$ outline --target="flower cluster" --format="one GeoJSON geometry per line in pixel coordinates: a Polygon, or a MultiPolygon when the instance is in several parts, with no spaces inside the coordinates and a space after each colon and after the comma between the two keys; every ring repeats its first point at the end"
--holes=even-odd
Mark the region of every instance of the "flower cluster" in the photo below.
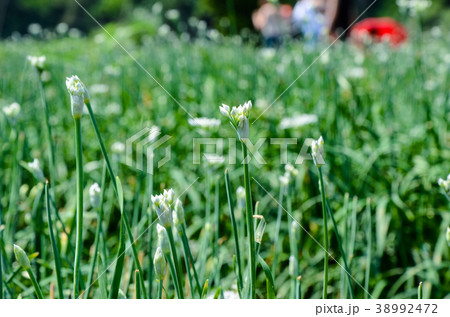
{"type": "Polygon", "coordinates": [[[315,165],[319,168],[325,164],[324,159],[324,141],[321,135],[318,140],[313,140],[312,143],[311,147],[312,155],[314,162],[315,165]]]}
{"type": "Polygon", "coordinates": [[[5,115],[10,122],[11,124],[15,124],[20,114],[21,108],[19,104],[15,102],[7,106],[3,107],[3,109],[2,109],[5,115]]]}
{"type": "Polygon", "coordinates": [[[72,114],[74,118],[79,118],[82,116],[84,103],[90,102],[90,97],[88,91],[86,87],[76,75],[66,78],[66,83],[67,89],[71,97],[72,114]]]}
{"type": "Polygon", "coordinates": [[[289,163],[285,165],[285,172],[283,176],[280,176],[280,181],[281,185],[285,186],[289,186],[294,180],[294,179],[298,174],[298,170],[293,166],[289,163]]]}
{"type": "Polygon", "coordinates": [[[172,227],[172,222],[176,226],[184,224],[184,210],[180,199],[175,199],[175,194],[172,188],[168,190],[164,190],[162,194],[151,196],[152,203],[156,211],[160,222],[163,227],[168,228],[172,227]]]}
{"type": "Polygon", "coordinates": [[[27,59],[30,63],[38,72],[42,72],[43,71],[45,66],[46,58],[45,56],[27,56],[27,59]]]}
{"type": "Polygon", "coordinates": [[[230,112],[230,106],[223,104],[219,107],[220,111],[224,116],[228,118],[230,123],[236,131],[240,140],[243,141],[249,138],[249,114],[252,107],[251,101],[247,101],[243,106],[241,105],[238,107],[233,107],[230,112]]]}
{"type": "Polygon", "coordinates": [[[438,185],[445,191],[446,195],[450,196],[450,173],[445,180],[441,178],[438,179],[438,185]]]}
{"type": "Polygon", "coordinates": [[[167,228],[171,227],[172,223],[172,205],[174,201],[174,192],[172,188],[168,190],[164,190],[162,194],[151,196],[151,199],[158,216],[158,218],[162,226],[167,228]]]}

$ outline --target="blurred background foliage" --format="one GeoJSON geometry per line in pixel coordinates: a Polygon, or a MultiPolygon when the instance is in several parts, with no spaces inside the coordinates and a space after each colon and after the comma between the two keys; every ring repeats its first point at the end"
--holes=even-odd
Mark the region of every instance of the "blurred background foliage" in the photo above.
{"type": "MultiPolygon", "coordinates": [[[[167,22],[173,19],[180,20],[179,26],[181,31],[188,31],[189,19],[194,16],[206,22],[208,26],[215,28],[226,34],[238,32],[251,27],[251,14],[258,6],[258,0],[169,0],[158,1],[154,0],[76,0],[102,24],[111,23],[128,23],[133,22],[137,19],[138,25],[141,16],[135,14],[135,8],[151,10],[155,5],[162,9],[159,13],[161,19],[167,22]]],[[[99,26],[86,14],[81,14],[82,10],[75,0],[1,0],[0,5],[0,37],[7,37],[15,32],[26,33],[30,24],[37,23],[44,28],[53,29],[57,24],[64,22],[70,27],[77,28],[86,34],[99,26]]],[[[437,25],[450,25],[450,7],[447,0],[433,0],[433,4],[424,17],[425,26],[437,25]]],[[[395,1],[389,0],[378,0],[366,14],[366,16],[390,16],[399,18],[399,13],[395,1]]],[[[371,0],[353,0],[357,8],[360,12],[370,5],[371,0]]],[[[151,34],[155,22],[144,18],[146,26],[151,34]]],[[[296,1],[279,1],[293,5],[296,1]]]]}

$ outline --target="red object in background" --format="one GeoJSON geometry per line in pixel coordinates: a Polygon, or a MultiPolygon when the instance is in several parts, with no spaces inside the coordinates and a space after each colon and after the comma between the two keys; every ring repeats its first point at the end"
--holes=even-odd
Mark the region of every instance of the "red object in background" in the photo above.
{"type": "Polygon", "coordinates": [[[380,42],[386,38],[392,45],[396,46],[406,41],[408,37],[408,33],[406,29],[403,25],[391,18],[385,18],[369,18],[365,19],[360,22],[356,23],[351,29],[350,34],[351,38],[357,42],[362,44],[366,36],[370,36],[371,39],[375,41],[380,42]]]}

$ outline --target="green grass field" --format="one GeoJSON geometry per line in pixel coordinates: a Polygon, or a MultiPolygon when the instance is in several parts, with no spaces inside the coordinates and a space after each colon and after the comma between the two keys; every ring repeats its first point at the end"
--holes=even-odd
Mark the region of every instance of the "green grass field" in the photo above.
{"type": "MultiPolygon", "coordinates": [[[[423,282],[423,298],[450,298],[449,246],[446,236],[450,221],[449,202],[437,179],[446,179],[450,171],[449,122],[450,118],[448,33],[438,36],[425,32],[422,37],[393,50],[383,43],[357,47],[348,42],[337,42],[314,63],[329,43],[312,47],[293,41],[276,50],[256,47],[237,37],[201,37],[191,41],[170,33],[154,37],[118,38],[128,54],[105,34],[79,39],[1,41],[0,46],[0,97],[2,109],[17,101],[21,108],[17,118],[0,111],[0,296],[4,298],[35,298],[38,288],[44,298],[74,297],[105,298],[180,298],[221,297],[292,298],[322,298],[324,290],[324,231],[329,239],[327,298],[417,298],[419,282],[423,282]],[[164,146],[170,145],[171,159],[151,175],[128,165],[120,145],[145,127],[159,126],[162,135],[172,136],[164,146]],[[153,260],[158,245],[157,211],[150,197],[172,187],[184,206],[185,222],[167,226],[170,249],[157,260],[160,275],[155,274],[153,260]],[[218,109],[224,103],[233,107],[248,101],[252,100],[249,129],[251,143],[266,138],[259,151],[266,164],[258,164],[253,157],[245,174],[239,139],[218,109]],[[74,118],[65,79],[77,74],[88,89],[93,112],[110,162],[108,169],[86,106],[80,120],[81,150],[77,155],[74,118]],[[194,138],[223,138],[224,162],[209,164],[203,157],[200,164],[192,163],[194,138]],[[319,185],[319,170],[310,159],[294,165],[305,138],[324,138],[323,197],[319,185]],[[280,157],[280,145],[270,144],[270,138],[292,138],[297,143],[288,145],[287,159],[297,170],[282,187],[280,180],[286,169],[280,157]],[[250,262],[248,227],[266,222],[265,232],[252,228],[261,239],[250,262]],[[190,117],[220,118],[222,124],[205,129],[188,124],[190,117]],[[36,157],[50,185],[24,168],[36,157]],[[27,60],[27,55],[46,56],[44,71],[38,73],[27,60]],[[20,267],[13,252],[15,243],[32,259],[30,268],[22,257],[20,267]],[[101,186],[100,202],[91,203],[89,189],[95,181],[101,186]],[[237,141],[237,164],[229,163],[229,139],[237,141]],[[315,115],[318,121],[302,125],[298,115],[315,115]],[[246,203],[265,220],[247,218],[246,203]],[[77,223],[77,204],[82,210],[83,229],[77,223]],[[240,190],[239,186],[248,187],[252,200],[240,190]],[[74,283],[74,265],[79,273],[77,287],[74,283]],[[236,221],[230,219],[229,197],[236,221]],[[225,168],[229,176],[229,196],[226,187],[225,168]],[[110,177],[109,168],[120,181],[110,177]],[[323,214],[329,222],[325,231],[323,214]],[[34,274],[36,284],[28,277],[34,274]],[[250,272],[255,268],[255,280],[250,272]]],[[[163,148],[154,151],[158,161],[165,154],[163,148]]]]}

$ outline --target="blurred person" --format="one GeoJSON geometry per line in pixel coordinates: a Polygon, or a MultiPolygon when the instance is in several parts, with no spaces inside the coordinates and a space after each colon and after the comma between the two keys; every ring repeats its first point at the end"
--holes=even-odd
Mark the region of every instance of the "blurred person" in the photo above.
{"type": "Polygon", "coordinates": [[[260,0],[260,6],[252,15],[252,21],[256,30],[260,31],[264,39],[265,45],[271,47],[279,45],[283,36],[290,33],[290,22],[292,11],[292,7],[288,5],[279,5],[274,4],[275,1],[260,0]]]}
{"type": "Polygon", "coordinates": [[[322,39],[327,35],[331,35],[332,37],[336,37],[346,29],[351,23],[352,12],[354,8],[352,0],[299,0],[294,7],[292,17],[294,36],[298,36],[299,35],[314,40],[318,40],[322,39]]]}
{"type": "Polygon", "coordinates": [[[292,15],[293,35],[296,36],[301,36],[309,40],[315,41],[319,40],[323,37],[326,32],[325,5],[323,1],[317,0],[300,0],[295,4],[292,15]]]}

